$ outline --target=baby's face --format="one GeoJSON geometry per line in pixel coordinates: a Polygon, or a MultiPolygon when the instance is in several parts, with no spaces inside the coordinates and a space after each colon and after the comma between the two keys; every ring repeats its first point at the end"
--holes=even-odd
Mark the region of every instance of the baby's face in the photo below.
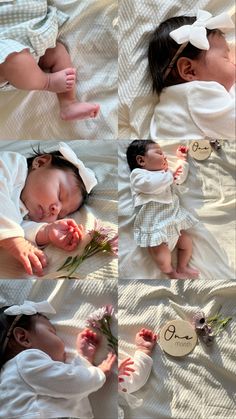
{"type": "Polygon", "coordinates": [[[165,172],[168,168],[168,164],[166,158],[163,153],[162,150],[158,144],[150,144],[144,156],[143,157],[143,162],[141,165],[144,169],[152,171],[165,170],[165,172]]]}
{"type": "Polygon", "coordinates": [[[210,49],[206,51],[204,55],[197,61],[197,79],[203,81],[214,81],[224,86],[228,92],[234,84],[236,79],[235,64],[231,60],[230,50],[224,37],[218,34],[209,34],[208,40],[210,45],[210,49]]]}
{"type": "Polygon", "coordinates": [[[51,166],[51,164],[44,163],[38,167],[33,168],[28,174],[24,188],[21,194],[21,199],[29,212],[29,217],[32,221],[39,222],[52,222],[65,217],[69,214],[74,212],[78,209],[82,202],[82,196],[78,186],[73,172],[69,170],[65,171],[51,166]]]}
{"type": "Polygon", "coordinates": [[[61,338],[57,336],[56,331],[54,327],[46,317],[40,316],[35,316],[33,320],[34,324],[33,323],[33,328],[30,332],[30,340],[32,349],[37,349],[41,350],[47,354],[55,361],[65,362],[66,357],[65,350],[65,344],[61,338]]]}

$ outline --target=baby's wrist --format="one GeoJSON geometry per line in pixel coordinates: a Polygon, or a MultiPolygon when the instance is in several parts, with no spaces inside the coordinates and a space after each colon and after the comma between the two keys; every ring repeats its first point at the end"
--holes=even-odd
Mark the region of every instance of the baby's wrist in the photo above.
{"type": "Polygon", "coordinates": [[[141,346],[136,346],[136,351],[140,351],[145,353],[146,354],[150,356],[152,352],[152,349],[154,348],[148,348],[141,346]]]}
{"type": "Polygon", "coordinates": [[[37,245],[42,246],[43,246],[49,243],[50,242],[49,237],[49,224],[45,224],[47,225],[42,226],[39,230],[36,236],[36,241],[37,245]]]}

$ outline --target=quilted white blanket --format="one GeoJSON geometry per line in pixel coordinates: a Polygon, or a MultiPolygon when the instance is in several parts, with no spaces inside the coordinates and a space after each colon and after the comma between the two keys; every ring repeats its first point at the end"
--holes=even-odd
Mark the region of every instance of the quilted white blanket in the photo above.
{"type": "Polygon", "coordinates": [[[117,29],[117,2],[113,0],[88,0],[84,1],[72,0],[51,0],[50,3],[69,15],[69,19],[62,28],[61,39],[68,48],[74,65],[77,70],[77,93],[80,101],[85,101],[99,103],[101,108],[100,114],[96,119],[83,121],[67,122],[60,120],[58,115],[59,111],[56,95],[48,92],[26,92],[18,90],[6,91],[0,91],[0,122],[1,128],[0,139],[38,139],[40,134],[40,140],[57,139],[111,139],[117,138],[117,29]]]}

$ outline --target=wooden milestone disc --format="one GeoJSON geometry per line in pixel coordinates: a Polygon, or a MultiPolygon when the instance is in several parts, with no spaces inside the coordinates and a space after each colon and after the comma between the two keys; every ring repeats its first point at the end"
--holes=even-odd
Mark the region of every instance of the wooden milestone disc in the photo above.
{"type": "Polygon", "coordinates": [[[189,151],[190,156],[199,161],[206,160],[211,155],[212,149],[209,140],[195,140],[190,142],[189,151]]]}
{"type": "Polygon", "coordinates": [[[172,356],[179,357],[185,356],[191,352],[195,347],[197,343],[197,335],[194,329],[191,324],[187,321],[180,319],[176,319],[168,322],[162,327],[160,334],[160,340],[159,340],[161,348],[168,354],[172,356]]]}

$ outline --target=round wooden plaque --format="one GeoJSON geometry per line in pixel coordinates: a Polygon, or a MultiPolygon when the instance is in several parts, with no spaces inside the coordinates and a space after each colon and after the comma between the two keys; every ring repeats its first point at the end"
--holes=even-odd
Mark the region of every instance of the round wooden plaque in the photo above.
{"type": "Polygon", "coordinates": [[[191,324],[187,321],[179,319],[175,319],[170,321],[163,326],[160,333],[160,338],[159,342],[162,349],[168,354],[172,356],[179,357],[185,356],[191,352],[195,347],[197,343],[197,335],[194,329],[191,324]]]}
{"type": "Polygon", "coordinates": [[[202,160],[206,160],[211,155],[212,149],[209,140],[195,140],[190,142],[189,151],[190,156],[197,160],[201,161],[202,160]]]}

